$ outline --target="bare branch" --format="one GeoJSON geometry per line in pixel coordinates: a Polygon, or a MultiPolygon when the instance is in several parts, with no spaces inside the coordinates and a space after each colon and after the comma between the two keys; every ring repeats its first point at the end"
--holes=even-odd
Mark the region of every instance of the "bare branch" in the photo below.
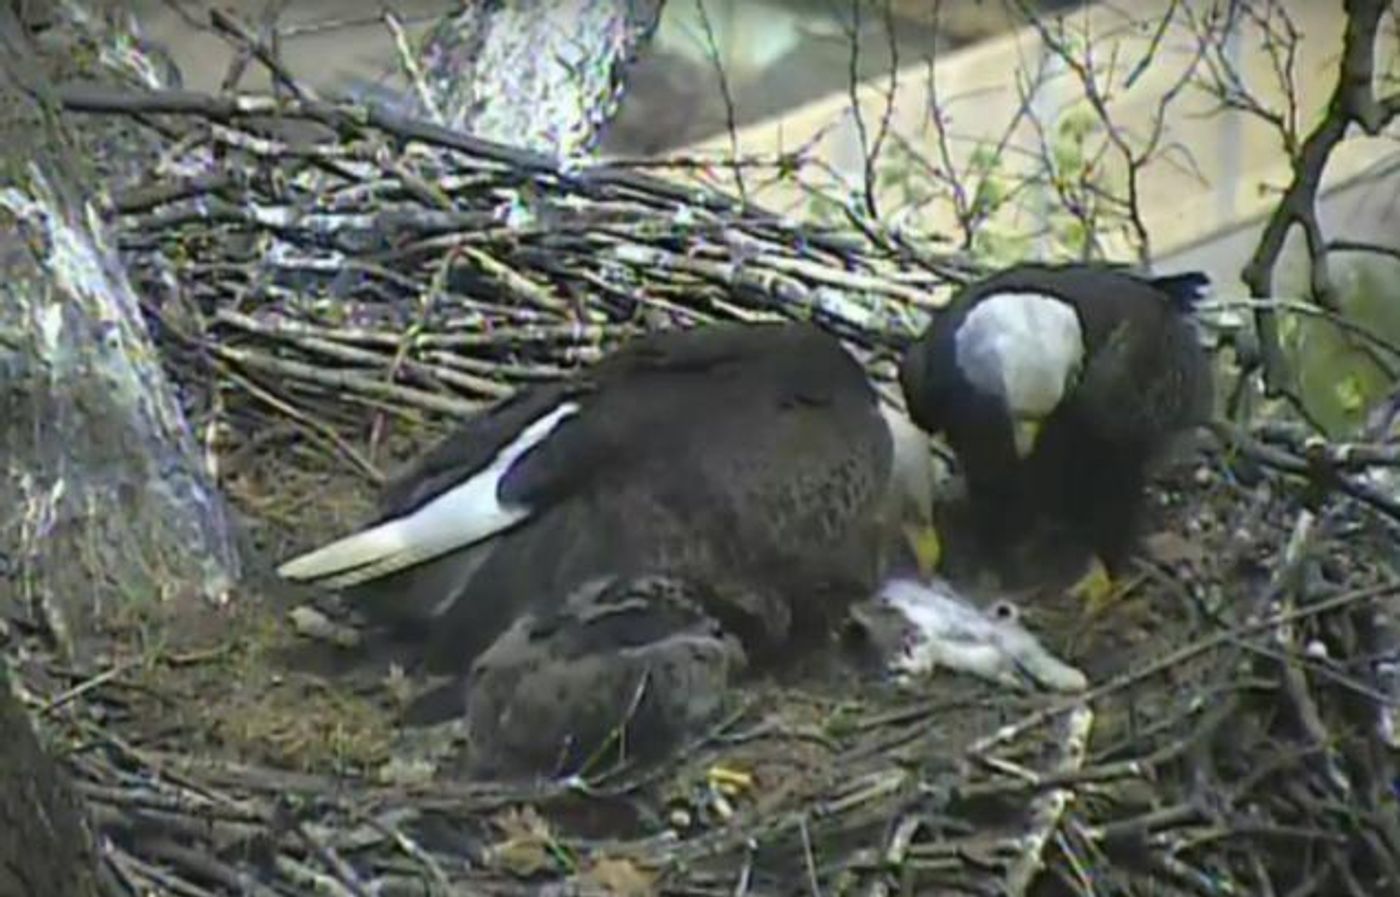
{"type": "MultiPolygon", "coordinates": [[[[1177,79],[1158,95],[1149,133],[1144,139],[1136,140],[1117,123],[1111,110],[1114,99],[1112,80],[1118,65],[1116,43],[1106,66],[1095,68],[1093,40],[1085,40],[1082,52],[1071,46],[1062,23],[1055,30],[1023,0],[1017,0],[1017,4],[1035,29],[1045,47],[1062,61],[1078,82],[1082,97],[1088,103],[1103,130],[1107,143],[1102,149],[1112,148],[1125,169],[1126,180],[1125,195],[1119,199],[1106,192],[1090,174],[1100,168],[1096,159],[1077,173],[1076,182],[1066,181],[1062,172],[1050,171],[1050,179],[1066,208],[1079,219],[1089,240],[1098,229],[1096,210],[1088,200],[1095,195],[1117,208],[1128,222],[1141,264],[1147,264],[1151,257],[1151,240],[1141,210],[1141,175],[1160,151],[1169,107],[1191,81],[1206,50],[1200,45],[1177,79]]],[[[1163,37],[1178,14],[1181,3],[1173,1],[1158,23],[1146,52],[1124,79],[1124,88],[1130,87],[1155,57],[1163,37]]]]}
{"type": "Polygon", "coordinates": [[[730,140],[731,169],[734,177],[735,187],[742,201],[747,201],[748,194],[743,171],[737,161],[740,157],[738,145],[736,109],[724,64],[720,57],[717,40],[705,4],[705,0],[694,0],[703,32],[707,57],[715,71],[717,82],[725,107],[727,132],[730,140]]]}
{"type": "Polygon", "coordinates": [[[1335,239],[1326,242],[1326,250],[1330,252],[1361,252],[1387,256],[1400,261],[1400,249],[1393,247],[1369,242],[1343,239],[1335,239]]]}
{"type": "Polygon", "coordinates": [[[877,168],[883,146],[889,134],[898,88],[899,55],[892,0],[883,0],[883,25],[890,57],[883,109],[874,136],[870,134],[861,105],[860,96],[861,79],[860,74],[862,6],[868,0],[851,0],[848,36],[847,88],[850,104],[850,112],[856,132],[862,158],[862,181],[861,192],[866,214],[874,221],[881,217],[876,192],[878,183],[877,168]]]}
{"type": "MultiPolygon", "coordinates": [[[[1291,156],[1292,179],[1265,225],[1260,241],[1240,275],[1254,296],[1266,297],[1272,294],[1274,270],[1290,229],[1295,225],[1303,227],[1312,261],[1311,274],[1313,296],[1329,308],[1335,304],[1327,274],[1325,243],[1317,220],[1316,201],[1326,163],[1352,123],[1375,135],[1400,113],[1400,97],[1377,100],[1371,88],[1375,63],[1375,40],[1381,17],[1387,6],[1385,0],[1344,0],[1347,17],[1338,81],[1323,118],[1291,156]]],[[[1257,309],[1255,318],[1261,342],[1266,387],[1275,395],[1290,379],[1279,336],[1277,320],[1271,309],[1257,309]]]]}

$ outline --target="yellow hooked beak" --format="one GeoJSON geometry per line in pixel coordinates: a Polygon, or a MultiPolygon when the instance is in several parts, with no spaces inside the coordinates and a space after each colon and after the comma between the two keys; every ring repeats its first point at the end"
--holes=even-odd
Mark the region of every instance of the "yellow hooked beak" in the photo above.
{"type": "Polygon", "coordinates": [[[1018,418],[1013,423],[1013,437],[1018,458],[1023,460],[1031,454],[1034,449],[1042,428],[1042,421],[1037,418],[1018,418]]]}
{"type": "Polygon", "coordinates": [[[932,524],[907,523],[903,524],[903,535],[916,562],[921,577],[931,577],[936,570],[941,559],[941,542],[937,532],[932,524]]]}
{"type": "Polygon", "coordinates": [[[1124,584],[1114,580],[1099,557],[1093,555],[1088,568],[1082,577],[1068,589],[1068,593],[1082,602],[1088,616],[1097,616],[1108,608],[1117,598],[1122,591],[1124,584]]]}

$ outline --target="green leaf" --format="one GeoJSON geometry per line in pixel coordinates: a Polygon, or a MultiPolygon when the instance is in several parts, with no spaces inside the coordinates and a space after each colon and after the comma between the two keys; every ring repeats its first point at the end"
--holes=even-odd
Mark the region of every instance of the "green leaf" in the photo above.
{"type": "Polygon", "coordinates": [[[1089,108],[1082,106],[1063,113],[1057,123],[1056,130],[1061,137],[1082,145],[1087,137],[1099,126],[1099,120],[1096,114],[1089,108]]]}
{"type": "Polygon", "coordinates": [[[971,208],[974,214],[980,216],[987,216],[996,211],[1004,201],[1007,193],[1006,189],[997,178],[985,177],[978,182],[971,204],[971,208]]]}
{"type": "Polygon", "coordinates": [[[981,143],[971,154],[969,160],[969,167],[973,172],[985,175],[996,167],[999,161],[999,156],[994,147],[981,143]]]}
{"type": "Polygon", "coordinates": [[[843,218],[841,204],[824,194],[814,194],[809,200],[807,206],[808,215],[819,224],[827,225],[839,222],[843,218]]]}
{"type": "Polygon", "coordinates": [[[975,257],[981,262],[997,265],[1009,264],[1024,258],[1030,253],[1031,239],[1019,233],[1011,233],[992,227],[985,226],[978,229],[974,236],[971,248],[975,257]]]}
{"type": "Polygon", "coordinates": [[[1089,240],[1089,234],[1082,220],[1071,217],[1055,227],[1056,239],[1070,255],[1077,256],[1081,255],[1089,240]]]}
{"type": "Polygon", "coordinates": [[[1365,388],[1358,374],[1352,373],[1340,379],[1334,388],[1335,394],[1342,410],[1350,414],[1354,414],[1362,411],[1366,408],[1365,388]]]}
{"type": "Polygon", "coordinates": [[[1082,144],[1061,141],[1054,144],[1051,148],[1051,154],[1057,174],[1077,179],[1083,171],[1084,165],[1084,155],[1082,149],[1082,144]]]}

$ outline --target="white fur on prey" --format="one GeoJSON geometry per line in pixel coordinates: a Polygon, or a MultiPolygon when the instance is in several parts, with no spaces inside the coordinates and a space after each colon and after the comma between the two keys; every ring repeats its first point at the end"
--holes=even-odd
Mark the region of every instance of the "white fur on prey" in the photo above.
{"type": "Polygon", "coordinates": [[[892,668],[905,683],[939,666],[964,672],[1010,687],[1019,688],[1030,686],[1071,693],[1084,690],[1088,683],[1084,673],[1060,660],[1013,616],[999,617],[972,604],[939,578],[926,583],[897,577],[886,582],[880,589],[876,600],[899,612],[910,624],[904,647],[892,661],[892,668]]]}

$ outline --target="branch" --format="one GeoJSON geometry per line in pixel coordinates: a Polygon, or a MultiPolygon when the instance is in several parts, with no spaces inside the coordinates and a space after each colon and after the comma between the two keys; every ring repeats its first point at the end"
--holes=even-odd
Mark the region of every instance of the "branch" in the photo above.
{"type": "MultiPolygon", "coordinates": [[[[1067,807],[1075,794],[1070,788],[1052,788],[1033,801],[1031,830],[1022,838],[1023,850],[1010,865],[1005,880],[1005,893],[1010,897],[1021,897],[1027,893],[1039,873],[1047,863],[1044,856],[1045,847],[1059,827],[1067,807]]],[[[1062,727],[1059,755],[1051,770],[1052,775],[1063,776],[1077,772],[1083,767],[1094,719],[1094,711],[1086,704],[1082,704],[1069,714],[1062,727]]]]}
{"type": "MultiPolygon", "coordinates": [[[[602,164],[567,169],[557,160],[533,150],[515,148],[406,116],[379,106],[366,109],[350,104],[310,100],[298,101],[246,95],[216,96],[194,91],[132,91],[87,84],[65,84],[56,89],[58,101],[67,111],[105,113],[192,115],[225,124],[268,116],[315,121],[340,131],[358,128],[377,128],[405,142],[420,142],[535,175],[546,175],[583,192],[602,186],[619,187],[709,211],[735,214],[745,220],[792,232],[795,226],[773,213],[712,188],[700,191],[685,185],[631,171],[625,167],[602,164]]],[[[804,233],[802,238],[809,247],[845,255],[850,248],[850,242],[816,233],[804,233]]]]}
{"type": "MultiPolygon", "coordinates": [[[[1400,502],[1386,493],[1355,478],[1343,475],[1342,470],[1351,467],[1360,466],[1356,455],[1339,454],[1317,447],[1325,443],[1308,443],[1306,457],[1261,442],[1239,427],[1224,421],[1215,421],[1210,427],[1222,444],[1232,447],[1254,460],[1282,472],[1304,478],[1315,488],[1338,491],[1360,502],[1396,522],[1400,522],[1400,502]]],[[[1382,452],[1377,455],[1368,453],[1369,466],[1385,466],[1389,456],[1382,452]]]]}
{"type": "Polygon", "coordinates": [[[741,199],[747,198],[748,193],[742,170],[737,161],[740,157],[737,132],[737,119],[735,103],[712,24],[707,11],[704,0],[695,0],[696,6],[705,40],[705,49],[707,58],[713,67],[724,104],[726,117],[726,127],[730,143],[731,166],[736,188],[741,199]]]}
{"type": "Polygon", "coordinates": [[[877,174],[876,169],[883,145],[889,134],[898,87],[899,55],[892,8],[889,0],[884,3],[884,23],[890,56],[888,86],[886,90],[885,105],[873,139],[865,120],[860,101],[860,79],[861,0],[852,0],[850,7],[852,17],[850,25],[847,84],[853,122],[855,127],[862,157],[862,199],[866,213],[873,221],[881,218],[876,195],[877,174]]]}
{"type": "Polygon", "coordinates": [[[1400,249],[1371,242],[1342,239],[1329,240],[1326,245],[1329,252],[1361,252],[1387,256],[1400,262],[1400,249]]]}
{"type": "MultiPolygon", "coordinates": [[[[1316,200],[1325,166],[1335,146],[1344,139],[1348,126],[1355,123],[1374,136],[1400,112],[1400,96],[1393,95],[1378,101],[1372,90],[1375,55],[1375,38],[1386,4],[1385,0],[1344,0],[1347,22],[1338,82],[1321,123],[1306,138],[1292,160],[1292,180],[1268,220],[1257,247],[1240,275],[1254,296],[1266,297],[1272,294],[1274,270],[1292,225],[1303,225],[1312,259],[1312,285],[1315,298],[1329,305],[1330,287],[1326,280],[1325,251],[1317,221],[1316,200]]],[[[1279,395],[1289,378],[1274,311],[1262,307],[1254,312],[1263,354],[1265,384],[1269,395],[1279,395]]]]}

